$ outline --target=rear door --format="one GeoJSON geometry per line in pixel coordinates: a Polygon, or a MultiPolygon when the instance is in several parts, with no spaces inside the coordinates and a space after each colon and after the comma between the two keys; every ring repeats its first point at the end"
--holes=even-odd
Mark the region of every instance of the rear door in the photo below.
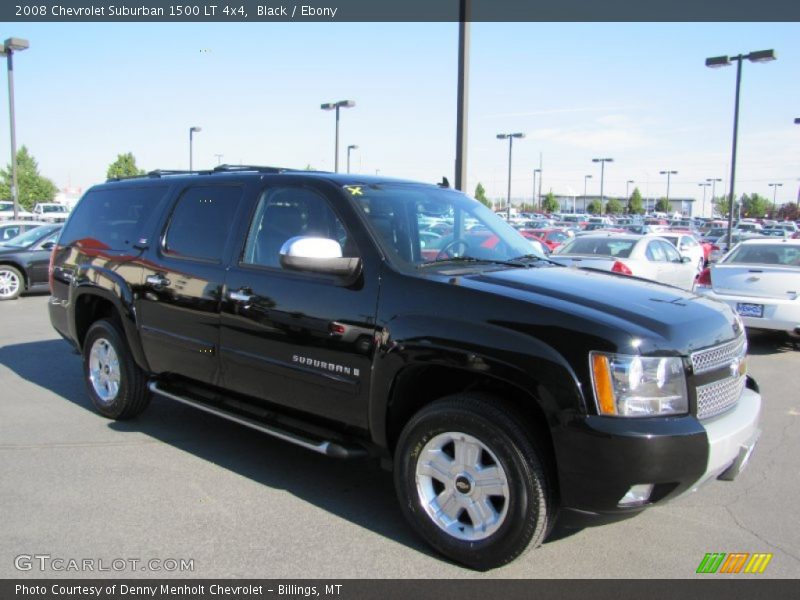
{"type": "Polygon", "coordinates": [[[150,260],[145,261],[142,287],[136,301],[143,347],[152,371],[183,376],[199,382],[214,384],[218,382],[219,311],[225,275],[225,261],[229,255],[237,214],[242,208],[245,186],[238,184],[215,183],[191,185],[180,191],[156,243],[151,244],[150,260]]]}
{"type": "Polygon", "coordinates": [[[283,176],[261,192],[253,209],[248,232],[229,269],[221,319],[220,347],[223,385],[227,389],[267,402],[365,428],[375,328],[374,322],[378,293],[377,263],[365,262],[362,275],[355,281],[346,281],[332,276],[287,270],[279,264],[279,249],[289,239],[298,235],[333,239],[340,243],[344,256],[361,257],[365,242],[352,236],[359,230],[355,215],[339,190],[314,182],[309,184],[283,176]]]}

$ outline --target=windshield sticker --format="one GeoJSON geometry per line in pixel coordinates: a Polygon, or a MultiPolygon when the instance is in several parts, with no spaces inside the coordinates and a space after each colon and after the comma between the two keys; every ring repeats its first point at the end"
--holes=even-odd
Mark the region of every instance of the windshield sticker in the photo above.
{"type": "Polygon", "coordinates": [[[344,190],[345,189],[350,192],[351,196],[363,196],[362,186],[344,186],[344,190]]]}

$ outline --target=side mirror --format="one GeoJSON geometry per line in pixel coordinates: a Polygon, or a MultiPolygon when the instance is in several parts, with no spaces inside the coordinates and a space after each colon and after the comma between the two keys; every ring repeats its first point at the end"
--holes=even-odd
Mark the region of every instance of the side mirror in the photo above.
{"type": "Polygon", "coordinates": [[[692,259],[690,257],[686,256],[682,256],[681,259],[681,263],[685,264],[691,262],[692,259]]]}
{"type": "Polygon", "coordinates": [[[282,267],[290,270],[305,271],[351,278],[356,276],[359,272],[361,267],[361,258],[342,258],[341,246],[337,241],[326,238],[299,236],[290,239],[284,243],[280,250],[280,263],[282,267]]]}
{"type": "Polygon", "coordinates": [[[40,246],[41,251],[42,250],[52,250],[55,246],[56,245],[54,241],[48,241],[40,246]]]}

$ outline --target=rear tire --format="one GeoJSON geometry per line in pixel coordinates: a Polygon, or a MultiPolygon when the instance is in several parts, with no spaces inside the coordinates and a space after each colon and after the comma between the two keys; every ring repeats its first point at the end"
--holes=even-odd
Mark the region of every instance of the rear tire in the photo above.
{"type": "Polygon", "coordinates": [[[110,320],[102,319],[92,324],[88,331],[84,342],[83,353],[84,377],[91,400],[96,410],[105,417],[117,420],[131,419],[141,413],[149,404],[150,394],[146,387],[147,381],[145,374],[136,364],[125,340],[117,324],[110,320]]]}
{"type": "Polygon", "coordinates": [[[530,432],[520,426],[521,419],[492,396],[468,393],[446,397],[425,407],[412,417],[401,433],[395,453],[395,485],[403,513],[414,529],[436,550],[455,561],[477,570],[486,570],[507,564],[531,547],[539,546],[545,538],[554,515],[553,494],[548,483],[543,455],[536,447],[530,432]]]}
{"type": "Polygon", "coordinates": [[[0,301],[17,299],[25,287],[25,281],[20,271],[15,267],[8,265],[0,265],[0,301]]]}

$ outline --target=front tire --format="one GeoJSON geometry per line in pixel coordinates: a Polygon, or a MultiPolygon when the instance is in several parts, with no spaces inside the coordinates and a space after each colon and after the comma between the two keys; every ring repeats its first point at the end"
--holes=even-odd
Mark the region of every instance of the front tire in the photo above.
{"type": "Polygon", "coordinates": [[[84,377],[91,400],[96,410],[105,417],[117,420],[131,419],[141,413],[149,404],[150,396],[146,386],[147,379],[144,373],[136,364],[125,340],[118,326],[112,320],[102,319],[91,325],[84,340],[83,356],[84,377]]]}
{"type": "Polygon", "coordinates": [[[548,483],[542,454],[534,445],[530,432],[520,426],[520,419],[497,399],[480,394],[459,394],[436,401],[413,416],[402,432],[395,452],[395,485],[404,515],[414,528],[428,543],[445,556],[477,570],[486,570],[509,563],[529,548],[541,545],[552,519],[552,492],[548,483]]]}

